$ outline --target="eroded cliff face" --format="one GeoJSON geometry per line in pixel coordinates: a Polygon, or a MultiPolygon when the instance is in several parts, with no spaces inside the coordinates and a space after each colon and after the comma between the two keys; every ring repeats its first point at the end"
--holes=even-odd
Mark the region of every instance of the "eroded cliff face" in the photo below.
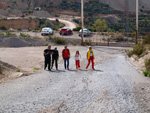
{"type": "MultiPolygon", "coordinates": [[[[0,9],[7,7],[9,7],[19,9],[25,9],[39,7],[49,7],[50,4],[55,6],[59,6],[59,4],[63,1],[65,0],[2,0],[1,0],[0,5],[0,9]]],[[[93,0],[96,1],[102,2],[108,4],[113,8],[117,10],[119,10],[124,11],[125,9],[125,0],[93,0]]],[[[150,10],[150,4],[149,0],[139,0],[139,6],[140,8],[138,9],[146,10],[150,10]]],[[[136,0],[128,0],[129,4],[129,11],[134,12],[136,7],[135,6],[136,0]]],[[[66,0],[68,2],[79,2],[82,0],[66,0]]],[[[90,0],[84,0],[84,2],[85,2],[90,0]]]]}
{"type": "Polygon", "coordinates": [[[0,26],[4,26],[8,29],[9,28],[14,28],[15,29],[20,28],[24,29],[31,28],[39,27],[40,22],[38,21],[40,20],[36,20],[22,19],[17,19],[15,20],[0,20],[0,26]]]}

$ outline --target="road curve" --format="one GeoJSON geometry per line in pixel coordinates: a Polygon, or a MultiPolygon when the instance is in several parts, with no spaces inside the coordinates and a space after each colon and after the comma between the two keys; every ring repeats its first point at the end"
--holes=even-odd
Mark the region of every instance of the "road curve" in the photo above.
{"type": "Polygon", "coordinates": [[[73,30],[75,27],[76,29],[76,24],[70,21],[61,19],[59,18],[47,18],[50,20],[56,20],[57,19],[61,22],[65,24],[65,28],[69,28],[73,30]]]}
{"type": "Polygon", "coordinates": [[[87,63],[86,56],[87,47],[73,47],[71,50],[70,71],[64,70],[63,63],[62,59],[59,60],[59,71],[52,70],[52,72],[41,70],[39,73],[24,77],[1,84],[0,85],[0,113],[145,113],[141,108],[138,98],[136,98],[136,94],[134,91],[138,84],[148,83],[149,81],[145,78],[132,67],[126,60],[125,56],[120,52],[123,48],[98,47],[94,47],[94,51],[96,60],[95,67],[96,71],[88,70],[84,70],[87,63]],[[79,49],[82,57],[81,60],[81,70],[75,70],[74,54],[77,49],[79,49]]]}

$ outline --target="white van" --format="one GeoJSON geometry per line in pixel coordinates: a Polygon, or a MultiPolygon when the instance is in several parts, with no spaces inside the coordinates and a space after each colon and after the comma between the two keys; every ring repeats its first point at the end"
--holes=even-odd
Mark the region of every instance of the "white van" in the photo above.
{"type": "Polygon", "coordinates": [[[53,35],[53,30],[50,28],[42,28],[41,34],[42,36],[45,35],[53,35]]]}

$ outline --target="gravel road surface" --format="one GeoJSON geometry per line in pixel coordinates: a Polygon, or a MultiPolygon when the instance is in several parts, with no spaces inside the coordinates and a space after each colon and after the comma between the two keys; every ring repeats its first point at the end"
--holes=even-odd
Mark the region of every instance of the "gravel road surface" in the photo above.
{"type": "MultiPolygon", "coordinates": [[[[142,109],[142,105],[140,99],[137,95],[140,89],[136,89],[141,85],[141,86],[146,83],[148,84],[149,80],[143,76],[138,72],[127,62],[125,57],[122,52],[122,48],[95,47],[94,48],[95,55],[96,59],[95,67],[96,71],[93,71],[89,68],[87,71],[85,68],[87,61],[85,57],[86,55],[87,47],[78,47],[82,56],[81,61],[81,70],[75,70],[74,54],[71,55],[70,64],[70,70],[64,70],[63,63],[62,59],[59,60],[59,71],[52,70],[52,72],[42,70],[36,74],[29,76],[22,77],[15,80],[8,81],[5,83],[0,84],[0,113],[143,113],[148,111],[142,109]]],[[[78,48],[76,47],[70,51],[73,52],[78,48]]]]}

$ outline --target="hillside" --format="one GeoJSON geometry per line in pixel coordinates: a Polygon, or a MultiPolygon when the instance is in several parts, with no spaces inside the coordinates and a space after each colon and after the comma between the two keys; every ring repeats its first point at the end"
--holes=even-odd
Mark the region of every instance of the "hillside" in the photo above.
{"type": "MultiPolygon", "coordinates": [[[[80,0],[1,0],[0,5],[0,9],[7,8],[7,7],[21,9],[28,9],[38,7],[45,7],[49,8],[54,7],[58,7],[63,1],[70,2],[80,3],[80,0]]],[[[124,11],[125,7],[125,1],[123,0],[92,0],[93,1],[97,1],[108,4],[108,5],[116,10],[119,10],[124,11]]],[[[149,10],[150,8],[150,4],[149,0],[139,0],[140,11],[141,10],[149,10]]],[[[134,12],[135,10],[135,4],[136,0],[129,0],[129,11],[130,11],[134,12]]],[[[90,1],[90,0],[85,0],[85,2],[90,1]]]]}

